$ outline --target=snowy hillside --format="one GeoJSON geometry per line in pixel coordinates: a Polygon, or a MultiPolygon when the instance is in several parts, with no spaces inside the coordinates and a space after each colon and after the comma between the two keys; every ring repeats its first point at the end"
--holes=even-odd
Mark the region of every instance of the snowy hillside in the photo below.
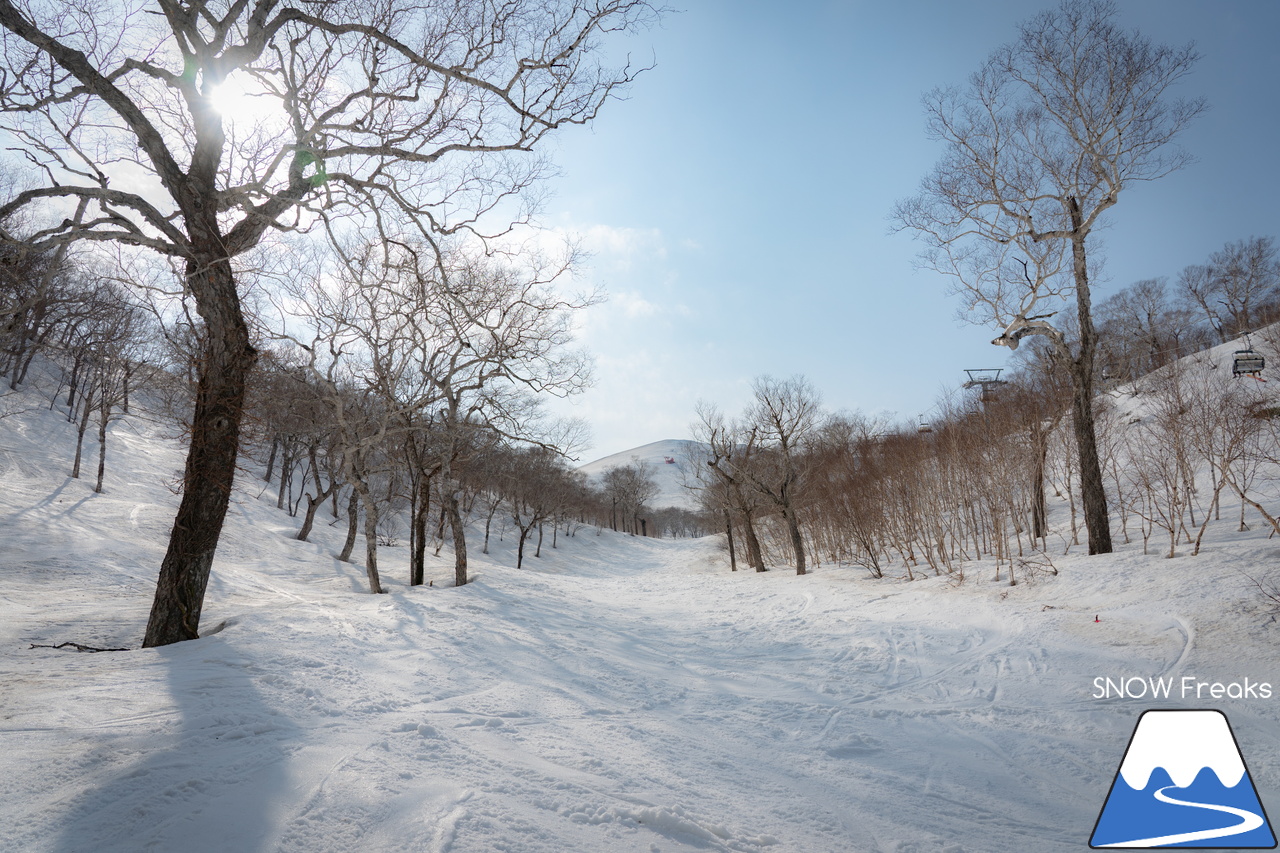
{"type": "Polygon", "coordinates": [[[695,510],[698,502],[685,486],[685,473],[692,458],[700,458],[703,452],[703,445],[692,440],[669,439],[656,442],[602,458],[581,466],[579,470],[596,479],[609,469],[633,464],[637,461],[647,463],[659,488],[659,493],[650,504],[655,508],[671,507],[695,510]]]}
{"type": "Polygon", "coordinates": [[[0,851],[30,853],[293,851],[300,853],[679,853],[1082,853],[1137,721],[1146,708],[1216,708],[1227,714],[1263,804],[1280,813],[1280,624],[1245,572],[1263,579],[1280,561],[1280,545],[1261,529],[1237,533],[1234,507],[1226,506],[1198,558],[1144,556],[1137,541],[1104,558],[1053,555],[1060,574],[996,584],[989,563],[968,564],[965,579],[872,580],[860,569],[819,564],[804,578],[785,571],[730,574],[716,540],[654,540],[583,529],[514,571],[510,536],[474,562],[475,583],[453,590],[447,551],[427,566],[434,587],[406,587],[404,544],[381,551],[386,595],[367,595],[361,566],[334,561],[341,530],[322,523],[312,544],[291,540],[295,526],[248,470],[239,479],[206,602],[203,639],[152,650],[137,650],[176,499],[166,487],[183,454],[158,425],[133,417],[115,425],[104,495],[67,476],[72,430],[58,414],[34,406],[0,424],[0,851]],[[91,654],[31,647],[68,641],[133,650],[91,654]]]}

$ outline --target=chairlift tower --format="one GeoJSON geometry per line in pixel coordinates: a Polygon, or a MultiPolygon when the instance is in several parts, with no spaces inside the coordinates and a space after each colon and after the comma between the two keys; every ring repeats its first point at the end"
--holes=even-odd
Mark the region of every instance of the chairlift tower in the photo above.
{"type": "Polygon", "coordinates": [[[989,403],[995,399],[995,389],[1008,383],[998,377],[1004,368],[993,368],[991,369],[966,369],[969,380],[964,383],[963,388],[968,389],[981,387],[981,401],[984,411],[989,403]]]}

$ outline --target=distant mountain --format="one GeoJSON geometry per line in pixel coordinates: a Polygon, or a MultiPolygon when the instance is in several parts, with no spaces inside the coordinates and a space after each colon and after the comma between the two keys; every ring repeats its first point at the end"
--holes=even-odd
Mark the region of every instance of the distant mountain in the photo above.
{"type": "Polygon", "coordinates": [[[695,510],[698,505],[694,497],[684,486],[684,472],[690,464],[690,459],[702,459],[705,455],[705,444],[691,440],[669,439],[649,444],[599,459],[578,468],[594,481],[610,469],[627,465],[640,461],[648,463],[655,481],[659,487],[659,493],[651,503],[654,508],[671,507],[695,510]]]}

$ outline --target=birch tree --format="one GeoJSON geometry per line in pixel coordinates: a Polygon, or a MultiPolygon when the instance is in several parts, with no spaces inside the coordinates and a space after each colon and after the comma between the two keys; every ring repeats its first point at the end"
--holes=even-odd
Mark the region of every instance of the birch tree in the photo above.
{"type": "Polygon", "coordinates": [[[1191,158],[1172,143],[1205,106],[1203,100],[1175,98],[1172,91],[1199,58],[1191,45],[1170,48],[1119,28],[1115,4],[1098,0],[1066,0],[1056,9],[1045,11],[1020,25],[1017,39],[995,51],[964,87],[938,88],[925,97],[929,135],[945,144],[945,152],[915,197],[899,204],[894,215],[902,227],[914,229],[928,245],[923,264],[952,277],[980,318],[1003,331],[992,343],[1015,348],[1025,335],[1046,335],[1069,364],[1073,382],[1073,424],[1079,457],[1090,554],[1112,551],[1108,512],[1091,409],[1097,336],[1092,319],[1089,263],[1091,234],[1127,187],[1163,177],[1185,166],[1191,158]],[[1073,300],[1078,339],[1069,342],[1057,314],[1073,300]]]}
{"type": "Polygon", "coordinates": [[[1222,344],[1231,338],[1253,330],[1262,316],[1272,316],[1280,290],[1280,263],[1273,238],[1255,236],[1250,239],[1226,243],[1222,249],[1212,254],[1206,264],[1187,266],[1179,276],[1178,285],[1184,300],[1201,310],[1222,344]]]}

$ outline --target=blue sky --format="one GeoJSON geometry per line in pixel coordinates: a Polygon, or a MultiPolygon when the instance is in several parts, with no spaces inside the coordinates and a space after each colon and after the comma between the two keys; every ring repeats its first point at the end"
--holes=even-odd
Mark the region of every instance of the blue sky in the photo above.
{"type": "MultiPolygon", "coordinates": [[[[745,406],[754,376],[803,374],[822,392],[827,408],[891,413],[912,421],[965,379],[964,368],[1003,366],[1008,351],[989,345],[993,330],[963,323],[942,276],[913,269],[920,246],[907,234],[890,234],[889,214],[895,201],[912,194],[941,151],[925,134],[921,95],[936,85],[962,84],[996,47],[1012,39],[1017,22],[1052,4],[1017,2],[729,2],[701,0],[625,44],[634,57],[657,65],[635,83],[627,101],[612,103],[592,127],[565,133],[551,152],[562,172],[542,213],[545,226],[578,234],[593,256],[581,279],[605,287],[610,301],[587,311],[579,339],[596,355],[596,386],[554,412],[585,418],[595,436],[584,462],[657,440],[686,437],[697,400],[712,401],[733,414],[745,406]]],[[[1280,4],[1267,0],[1120,0],[1120,22],[1164,43],[1195,42],[1203,57],[1180,93],[1208,98],[1210,110],[1181,140],[1198,161],[1184,171],[1122,194],[1095,249],[1096,301],[1141,278],[1175,275],[1232,240],[1279,233],[1280,138],[1280,4]]]]}

